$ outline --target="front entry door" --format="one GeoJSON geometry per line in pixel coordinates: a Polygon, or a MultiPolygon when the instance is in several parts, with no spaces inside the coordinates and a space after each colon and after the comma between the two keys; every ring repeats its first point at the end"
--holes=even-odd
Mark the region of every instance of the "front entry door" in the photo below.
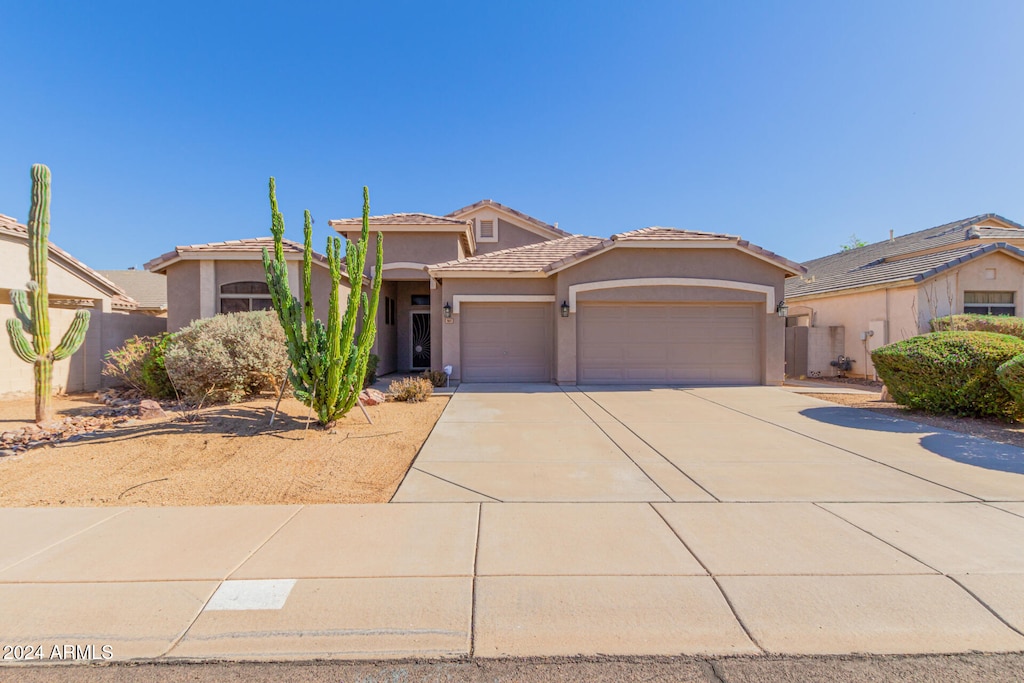
{"type": "Polygon", "coordinates": [[[412,343],[411,368],[415,370],[427,369],[431,367],[431,328],[429,312],[413,312],[411,324],[412,328],[412,343]]]}

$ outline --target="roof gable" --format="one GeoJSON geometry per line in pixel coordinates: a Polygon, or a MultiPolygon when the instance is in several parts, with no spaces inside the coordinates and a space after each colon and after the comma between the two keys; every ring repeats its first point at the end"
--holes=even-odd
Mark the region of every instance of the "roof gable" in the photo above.
{"type": "MultiPolygon", "coordinates": [[[[148,271],[159,273],[180,260],[198,260],[223,258],[229,256],[258,260],[262,259],[262,252],[264,248],[272,250],[274,246],[274,237],[264,237],[215,242],[203,244],[176,246],[173,251],[168,252],[145,263],[144,268],[148,271]]],[[[282,245],[286,256],[296,260],[304,255],[304,246],[283,238],[282,245]]],[[[326,256],[313,251],[313,263],[328,268],[326,256]]]]}
{"type": "Polygon", "coordinates": [[[466,220],[475,214],[485,210],[490,210],[511,220],[516,226],[524,228],[549,239],[557,239],[572,236],[571,234],[554,226],[498,202],[488,199],[484,199],[456,210],[448,214],[447,217],[466,220]]]}

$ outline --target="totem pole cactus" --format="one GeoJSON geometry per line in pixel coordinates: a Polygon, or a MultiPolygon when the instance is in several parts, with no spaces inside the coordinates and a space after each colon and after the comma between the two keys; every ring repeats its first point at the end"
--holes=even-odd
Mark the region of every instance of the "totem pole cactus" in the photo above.
{"type": "Polygon", "coordinates": [[[350,289],[344,316],[340,314],[339,284],[341,279],[341,238],[329,236],[326,250],[331,282],[327,325],[315,317],[312,296],[312,221],[309,211],[305,211],[303,272],[302,277],[303,305],[291,294],[283,249],[284,219],[278,209],[275,179],[270,177],[269,188],[272,220],[271,231],[274,238],[274,258],[264,248],[263,260],[273,305],[285,332],[291,365],[288,375],[297,399],[316,411],[320,424],[329,428],[355,406],[362,387],[368,359],[376,335],[376,318],[383,261],[382,235],[378,232],[376,248],[376,266],[369,295],[361,290],[369,237],[369,197],[367,187],[363,188],[363,215],[361,238],[354,244],[346,239],[345,260],[350,289]],[[361,307],[362,314],[360,333],[355,335],[361,307]]]}
{"type": "Polygon", "coordinates": [[[34,365],[36,423],[43,424],[53,421],[52,394],[53,362],[68,358],[81,346],[87,331],[90,317],[89,310],[79,310],[57,347],[51,350],[47,275],[48,253],[48,238],[50,226],[50,171],[45,165],[36,164],[31,167],[32,193],[29,217],[27,225],[30,268],[30,279],[25,290],[12,290],[10,294],[16,318],[8,320],[6,324],[12,347],[20,359],[34,365]],[[32,336],[31,344],[26,337],[26,333],[32,336]]]}

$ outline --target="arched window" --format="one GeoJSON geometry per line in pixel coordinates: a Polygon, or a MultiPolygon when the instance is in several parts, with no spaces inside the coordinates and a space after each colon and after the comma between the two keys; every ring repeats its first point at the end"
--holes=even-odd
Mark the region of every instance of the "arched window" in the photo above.
{"type": "Polygon", "coordinates": [[[220,288],[220,313],[226,313],[272,309],[272,303],[267,282],[249,281],[224,284],[220,288]]]}

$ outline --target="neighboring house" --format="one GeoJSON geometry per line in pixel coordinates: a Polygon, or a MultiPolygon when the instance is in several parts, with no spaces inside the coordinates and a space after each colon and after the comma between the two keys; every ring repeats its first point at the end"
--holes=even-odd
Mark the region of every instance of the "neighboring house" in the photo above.
{"type": "MultiPolygon", "coordinates": [[[[272,253],[274,248],[273,237],[255,238],[177,247],[172,251],[145,263],[147,271],[166,277],[168,331],[177,331],[196,319],[209,317],[221,313],[271,309],[272,305],[262,260],[262,252],[265,247],[272,253]]],[[[325,319],[327,311],[331,280],[326,257],[314,252],[311,279],[315,310],[325,319]]],[[[289,240],[283,240],[284,254],[289,267],[289,284],[293,295],[302,298],[301,282],[303,246],[289,240]]],[[[342,277],[343,297],[348,293],[347,278],[342,277]]]]}
{"type": "Polygon", "coordinates": [[[985,214],[896,237],[891,234],[888,240],[806,262],[807,275],[787,281],[786,295],[789,311],[787,334],[787,371],[790,376],[810,375],[833,376],[837,370],[828,363],[841,354],[854,360],[849,375],[874,377],[870,352],[883,345],[930,331],[929,320],[953,313],[979,313],[1024,316],[1024,226],[994,214],[985,214]]]}
{"type": "MultiPolygon", "coordinates": [[[[56,390],[72,392],[99,389],[102,385],[102,358],[107,351],[123,344],[124,340],[136,334],[151,335],[165,330],[165,320],[137,313],[137,303],[118,285],[50,242],[47,275],[50,309],[51,343],[55,345],[67,330],[77,308],[88,308],[91,312],[90,324],[84,341],[79,350],[68,359],[54,363],[53,384],[56,390]]],[[[16,356],[7,337],[6,320],[16,317],[10,299],[10,290],[25,289],[29,278],[27,228],[13,218],[0,214],[0,275],[0,321],[4,322],[3,339],[0,343],[0,397],[8,398],[31,394],[34,390],[33,367],[16,356]]]]}
{"type": "MultiPolygon", "coordinates": [[[[621,233],[607,239],[575,235],[486,199],[443,216],[414,213],[370,217],[370,231],[383,233],[385,262],[377,325],[380,372],[452,368],[452,379],[468,382],[556,382],[563,384],[781,384],[784,372],[784,321],[777,312],[786,279],[804,273],[803,267],[731,235],[653,227],[621,233]]],[[[346,237],[357,237],[362,219],[330,220],[330,225],[346,237]]]]}
{"type": "Polygon", "coordinates": [[[136,312],[159,317],[167,317],[167,279],[164,275],[131,268],[126,270],[102,270],[98,272],[119,286],[133,299],[137,302],[136,312]]]}

